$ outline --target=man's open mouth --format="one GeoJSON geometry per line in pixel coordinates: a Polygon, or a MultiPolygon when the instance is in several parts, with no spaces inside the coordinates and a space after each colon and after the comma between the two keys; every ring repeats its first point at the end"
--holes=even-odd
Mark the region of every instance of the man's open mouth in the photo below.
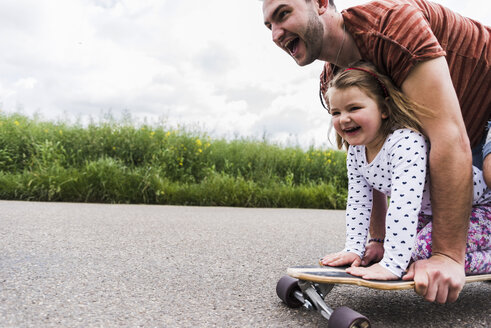
{"type": "Polygon", "coordinates": [[[298,37],[288,41],[285,45],[285,46],[289,51],[292,56],[294,56],[296,53],[299,42],[299,38],[298,37]]]}

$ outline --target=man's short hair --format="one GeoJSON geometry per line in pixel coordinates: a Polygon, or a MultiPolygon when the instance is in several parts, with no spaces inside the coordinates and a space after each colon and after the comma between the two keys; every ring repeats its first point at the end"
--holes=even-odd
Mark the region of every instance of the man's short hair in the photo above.
{"type": "MultiPolygon", "coordinates": [[[[334,0],[329,0],[328,3],[330,7],[336,8],[334,2],[334,0]]],[[[306,2],[310,2],[312,0],[306,0],[306,2]]]]}
{"type": "MultiPolygon", "coordinates": [[[[334,0],[329,0],[329,6],[334,7],[335,7],[334,0]]],[[[310,2],[312,0],[305,0],[306,2],[310,2]]],[[[265,0],[258,0],[262,2],[265,0]]]]}

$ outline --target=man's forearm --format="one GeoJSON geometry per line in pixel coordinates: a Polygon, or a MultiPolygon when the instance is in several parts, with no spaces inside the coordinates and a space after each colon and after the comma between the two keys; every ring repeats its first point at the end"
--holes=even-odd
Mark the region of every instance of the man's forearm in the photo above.
{"type": "Polygon", "coordinates": [[[431,202],[433,215],[432,244],[432,250],[433,254],[443,254],[464,265],[465,257],[465,252],[470,213],[472,204],[472,160],[470,152],[461,152],[456,149],[441,151],[436,147],[432,147],[430,154],[430,159],[431,202]]]}
{"type": "Polygon", "coordinates": [[[432,242],[433,254],[438,253],[446,255],[463,265],[464,261],[467,231],[472,200],[472,155],[458,99],[454,90],[449,70],[444,57],[440,57],[419,63],[412,71],[402,86],[404,93],[412,100],[428,109],[429,113],[419,115],[422,125],[423,131],[430,141],[430,152],[429,159],[430,169],[431,201],[433,216],[432,242]]]}

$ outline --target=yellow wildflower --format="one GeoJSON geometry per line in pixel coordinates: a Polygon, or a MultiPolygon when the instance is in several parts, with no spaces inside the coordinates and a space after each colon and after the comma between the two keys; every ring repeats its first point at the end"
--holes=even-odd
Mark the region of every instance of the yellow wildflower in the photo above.
{"type": "Polygon", "coordinates": [[[17,126],[21,125],[20,124],[17,120],[13,122],[15,123],[14,124],[17,126]]]}

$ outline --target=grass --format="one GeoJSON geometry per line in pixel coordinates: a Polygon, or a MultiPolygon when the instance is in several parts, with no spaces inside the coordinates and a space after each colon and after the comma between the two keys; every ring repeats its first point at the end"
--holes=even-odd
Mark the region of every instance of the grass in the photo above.
{"type": "Polygon", "coordinates": [[[0,199],[19,200],[123,203],[219,206],[326,208],[345,208],[347,182],[345,164],[346,152],[311,148],[306,150],[296,147],[283,147],[269,142],[246,139],[231,140],[212,139],[203,132],[190,131],[183,128],[173,129],[162,126],[139,125],[111,120],[92,122],[86,127],[78,123],[48,122],[18,114],[0,114],[0,199]]]}

